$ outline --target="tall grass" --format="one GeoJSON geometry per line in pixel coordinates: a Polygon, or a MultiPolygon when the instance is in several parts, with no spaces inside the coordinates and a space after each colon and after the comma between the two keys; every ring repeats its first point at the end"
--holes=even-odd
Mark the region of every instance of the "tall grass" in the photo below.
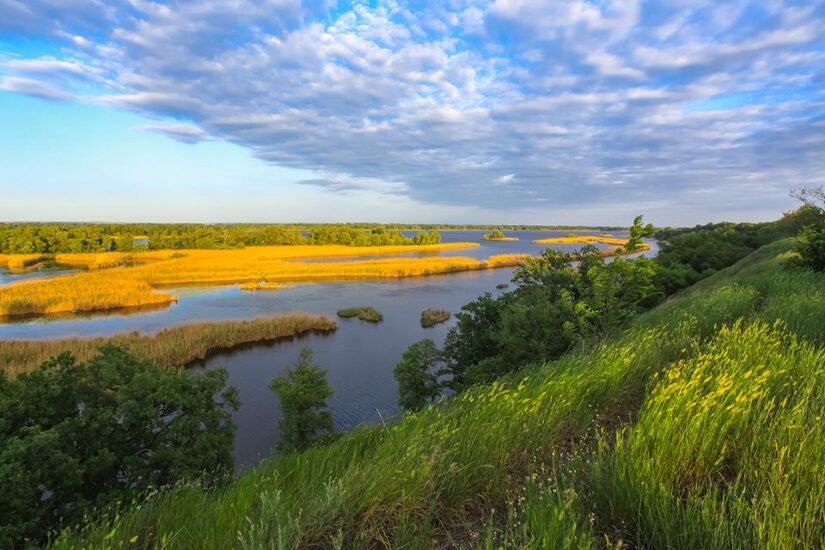
{"type": "Polygon", "coordinates": [[[177,296],[168,292],[155,290],[147,281],[132,276],[124,269],[115,271],[96,271],[21,282],[0,286],[0,316],[27,316],[70,312],[97,311],[162,305],[177,301],[177,296]]]}
{"type": "Polygon", "coordinates": [[[619,246],[623,246],[628,243],[628,239],[609,236],[583,235],[569,235],[567,236],[546,238],[534,240],[535,244],[576,244],[597,243],[614,245],[619,246]]]}
{"type": "Polygon", "coordinates": [[[780,324],[772,326],[761,322],[746,327],[739,323],[722,329],[703,354],[671,367],[647,399],[635,426],[617,433],[614,448],[602,447],[593,465],[591,484],[593,508],[606,529],[638,546],[664,548],[821,548],[825,541],[825,432],[821,427],[825,412],[825,352],[797,340],[780,324]]]}
{"type": "Polygon", "coordinates": [[[153,335],[142,335],[136,332],[104,337],[49,340],[0,340],[0,368],[12,376],[33,370],[47,360],[65,351],[69,351],[81,362],[93,357],[100,346],[107,343],[112,343],[126,347],[140,357],[154,360],[161,367],[179,367],[204,358],[211,352],[232,348],[243,344],[265,342],[288,338],[312,331],[326,332],[335,330],[336,324],[334,320],[324,316],[304,314],[283,314],[274,316],[241,321],[202,322],[179,325],[161,331],[153,335]]]}
{"type": "MultiPolygon", "coordinates": [[[[270,285],[289,282],[413,277],[518,265],[525,255],[498,255],[485,260],[463,257],[391,258],[387,259],[332,262],[299,262],[300,258],[379,254],[450,249],[477,245],[477,243],[450,243],[439,245],[373,247],[309,246],[253,247],[239,250],[191,250],[180,252],[159,251],[131,254],[114,253],[112,262],[117,263],[128,255],[134,265],[112,269],[97,269],[87,272],[44,280],[25,281],[0,287],[0,316],[17,316],[86,311],[93,311],[164,304],[177,300],[176,296],[158,288],[166,286],[240,284],[254,284],[264,280],[270,285]]],[[[60,262],[91,266],[104,264],[96,254],[67,255],[59,255],[60,262]]]]}
{"type": "Polygon", "coordinates": [[[825,456],[822,419],[825,408],[825,358],[820,350],[822,313],[796,326],[811,342],[800,340],[788,326],[767,324],[763,319],[784,315],[779,304],[799,286],[819,300],[825,295],[825,278],[783,270],[775,256],[788,248],[780,244],[641,317],[628,331],[546,364],[535,365],[491,385],[476,387],[416,414],[409,414],[387,428],[361,428],[325,446],[269,459],[226,488],[209,493],[192,486],[172,490],[78,533],[63,533],[55,548],[155,547],[160,540],[169,548],[377,547],[382,548],[477,547],[583,548],[598,547],[717,548],[822,547],[825,456]]]}
{"type": "Polygon", "coordinates": [[[41,254],[0,254],[0,264],[5,266],[12,271],[18,271],[37,264],[48,259],[47,257],[41,254]]]}

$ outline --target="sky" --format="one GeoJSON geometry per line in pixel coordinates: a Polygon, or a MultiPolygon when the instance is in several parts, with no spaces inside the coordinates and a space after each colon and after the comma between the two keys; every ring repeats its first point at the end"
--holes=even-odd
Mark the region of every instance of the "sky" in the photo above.
{"type": "Polygon", "coordinates": [[[296,0],[0,0],[0,221],[321,222],[498,223],[627,225],[637,213],[658,225],[690,225],[720,220],[757,221],[774,219],[796,205],[790,190],[825,184],[825,1],[447,0],[429,2],[296,0]]]}

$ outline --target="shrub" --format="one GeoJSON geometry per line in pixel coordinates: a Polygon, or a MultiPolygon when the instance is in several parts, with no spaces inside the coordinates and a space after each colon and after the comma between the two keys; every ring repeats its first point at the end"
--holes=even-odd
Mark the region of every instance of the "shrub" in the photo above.
{"type": "Polygon", "coordinates": [[[825,223],[820,223],[807,226],[800,231],[796,251],[799,255],[799,263],[803,266],[814,271],[821,271],[825,270],[825,223]]]}
{"type": "Polygon", "coordinates": [[[302,348],[299,362],[294,370],[288,370],[284,375],[274,378],[270,384],[270,389],[279,395],[283,416],[279,423],[281,434],[279,449],[283,451],[301,450],[321,435],[333,433],[333,418],[327,407],[326,401],[333,393],[327,381],[326,371],[312,362],[312,351],[308,348],[302,348]]]}
{"type": "Polygon", "coordinates": [[[151,362],[137,358],[121,348],[109,345],[101,347],[97,356],[81,364],[66,352],[43,364],[39,369],[10,380],[0,371],[0,491],[0,548],[15,548],[42,543],[50,530],[80,522],[93,506],[102,507],[134,498],[151,487],[159,487],[209,474],[205,481],[215,482],[231,471],[234,428],[230,413],[238,404],[235,388],[226,388],[227,374],[222,370],[211,370],[201,375],[158,368],[151,362]]]}
{"type": "Polygon", "coordinates": [[[441,386],[439,382],[440,366],[442,362],[441,353],[431,339],[425,339],[411,345],[403,354],[401,360],[394,368],[394,375],[399,385],[399,406],[406,410],[420,410],[433,401],[441,394],[441,386]]]}

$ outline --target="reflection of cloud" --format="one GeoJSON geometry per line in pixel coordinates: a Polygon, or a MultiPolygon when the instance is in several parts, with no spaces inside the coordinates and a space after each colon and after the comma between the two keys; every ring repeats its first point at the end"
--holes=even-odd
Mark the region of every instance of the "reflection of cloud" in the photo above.
{"type": "Polygon", "coordinates": [[[823,4],[787,2],[679,3],[625,1],[465,0],[421,6],[415,11],[388,0],[340,11],[327,1],[282,0],[221,2],[205,0],[168,4],[135,1],[70,0],[66,2],[0,0],[1,30],[55,42],[64,56],[20,56],[1,65],[3,90],[52,99],[93,101],[128,109],[162,121],[144,127],[181,141],[226,140],[248,148],[261,160],[288,167],[311,169],[322,176],[301,182],[337,193],[369,192],[384,195],[407,195],[418,201],[506,209],[547,203],[559,207],[584,204],[655,204],[663,209],[684,207],[714,188],[712,207],[756,208],[767,197],[782,197],[789,187],[821,183],[825,169],[822,122],[825,15],[823,4]]]}

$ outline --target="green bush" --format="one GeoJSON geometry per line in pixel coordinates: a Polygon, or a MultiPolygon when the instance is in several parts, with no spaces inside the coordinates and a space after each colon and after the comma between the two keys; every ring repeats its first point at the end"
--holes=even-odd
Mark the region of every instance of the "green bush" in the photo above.
{"type": "Polygon", "coordinates": [[[188,479],[199,479],[206,473],[204,481],[215,482],[231,471],[234,428],[229,412],[239,406],[234,388],[226,389],[227,372],[213,369],[200,375],[159,368],[115,346],[103,346],[97,356],[85,363],[78,363],[66,352],[31,372],[10,380],[0,371],[0,517],[0,548],[17,548],[44,542],[48,531],[75,524],[94,509],[133,499],[151,488],[167,486],[188,479]]]}
{"type": "Polygon", "coordinates": [[[287,370],[284,374],[273,379],[270,384],[270,389],[278,394],[283,415],[279,423],[280,432],[279,451],[291,451],[304,449],[314,440],[324,435],[333,433],[333,419],[325,402],[333,393],[327,381],[326,371],[312,362],[312,351],[308,348],[302,348],[298,365],[292,370],[287,370]]]}
{"type": "Polygon", "coordinates": [[[825,223],[820,223],[807,226],[800,231],[798,238],[799,242],[796,251],[799,256],[799,263],[803,266],[814,271],[821,271],[825,270],[825,223]]]}
{"type": "Polygon", "coordinates": [[[419,410],[435,400],[441,393],[441,385],[439,379],[441,371],[442,357],[434,342],[429,339],[424,339],[411,345],[403,354],[401,360],[394,368],[394,374],[399,386],[399,406],[406,410],[419,410]]]}

